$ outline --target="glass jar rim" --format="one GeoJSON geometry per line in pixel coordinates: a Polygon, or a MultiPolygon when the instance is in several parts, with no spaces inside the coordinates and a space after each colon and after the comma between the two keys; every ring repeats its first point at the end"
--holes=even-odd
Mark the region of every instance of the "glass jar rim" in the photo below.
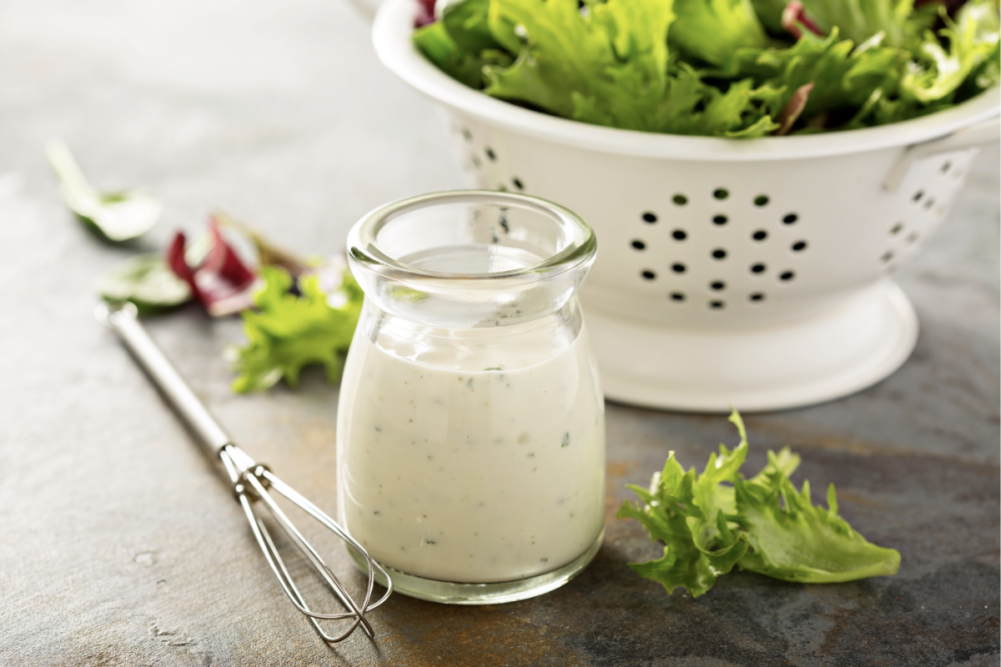
{"type": "Polygon", "coordinates": [[[593,231],[580,216],[559,204],[530,195],[500,191],[478,190],[452,190],[419,195],[389,203],[373,210],[361,218],[351,229],[348,236],[348,257],[369,269],[394,280],[421,279],[433,281],[471,280],[498,281],[506,283],[524,283],[544,280],[592,261],[596,253],[596,239],[593,231]],[[391,257],[380,249],[377,239],[379,231],[394,219],[409,212],[434,206],[450,204],[493,204],[501,206],[507,204],[534,211],[547,217],[567,231],[568,245],[557,253],[533,265],[499,272],[468,273],[436,271],[415,266],[391,257]]]}

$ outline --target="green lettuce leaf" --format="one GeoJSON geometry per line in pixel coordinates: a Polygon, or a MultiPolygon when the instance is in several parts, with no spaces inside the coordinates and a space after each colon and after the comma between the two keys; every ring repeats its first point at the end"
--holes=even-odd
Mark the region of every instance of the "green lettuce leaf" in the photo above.
{"type": "Polygon", "coordinates": [[[974,71],[982,72],[981,65],[991,63],[987,70],[995,75],[982,82],[988,86],[996,82],[997,62],[999,38],[999,19],[996,5],[990,0],[976,0],[963,6],[954,22],[945,15],[946,27],[940,33],[949,46],[945,48],[931,32],[926,32],[917,54],[917,60],[911,62],[901,82],[902,96],[926,104],[942,100],[955,92],[974,71]]]}
{"type": "Polygon", "coordinates": [[[856,47],[853,41],[840,39],[836,28],[829,37],[821,39],[806,32],[790,49],[742,49],[735,56],[735,66],[741,76],[751,76],[762,88],[780,92],[767,98],[767,112],[777,118],[789,103],[797,89],[808,84],[813,85],[801,115],[803,125],[826,126],[831,125],[826,115],[842,111],[852,114],[869,100],[877,90],[883,93],[896,89],[908,56],[901,50],[882,46],[880,36],[856,47]]]}
{"type": "Polygon", "coordinates": [[[490,31],[506,49],[519,55],[511,67],[487,67],[488,94],[540,108],[553,114],[588,123],[641,131],[724,136],[761,136],[778,127],[765,112],[760,95],[750,81],[734,82],[724,90],[705,84],[693,67],[681,62],[669,73],[668,28],[674,19],[670,2],[638,2],[627,0],[588,3],[586,14],[579,11],[576,0],[492,0],[490,4],[490,31]]]}
{"type": "Polygon", "coordinates": [[[809,482],[805,481],[798,493],[786,475],[777,469],[765,473],[763,479],[752,482],[737,480],[735,487],[737,512],[734,518],[749,540],[751,548],[739,562],[740,568],[787,581],[807,583],[829,583],[850,581],[873,576],[893,575],[899,570],[900,552],[870,543],[839,516],[834,484],[828,486],[826,510],[811,504],[809,482]]]}
{"type": "Polygon", "coordinates": [[[489,67],[487,93],[501,98],[522,101],[564,117],[628,129],[655,130],[658,107],[665,97],[667,71],[667,27],[673,19],[670,0],[656,3],[615,0],[591,6],[587,17],[579,11],[577,0],[491,0],[489,20],[492,32],[508,51],[519,55],[510,68],[489,67]]]}
{"type": "Polygon", "coordinates": [[[830,34],[836,28],[844,38],[857,43],[862,43],[880,33],[884,34],[884,43],[889,46],[900,47],[904,45],[909,34],[913,32],[909,22],[913,12],[913,0],[802,0],[805,12],[825,33],[830,34]]]}
{"type": "Polygon", "coordinates": [[[914,9],[910,0],[803,0],[805,18],[827,34],[819,37],[806,29],[796,41],[781,23],[787,0],[582,0],[455,0],[442,4],[442,21],[415,30],[414,42],[439,68],[467,85],[504,100],[564,118],[616,128],[661,133],[729,137],[747,137],[863,127],[901,121],[934,112],[970,98],[997,84],[1001,74],[998,12],[993,0],[970,0],[938,35],[928,29],[939,16],[936,3],[914,9]]]}
{"type": "Polygon", "coordinates": [[[468,53],[477,54],[485,50],[499,50],[503,48],[490,31],[489,22],[489,14],[490,0],[460,0],[456,2],[448,2],[444,4],[441,23],[457,46],[468,53]]]}
{"type": "Polygon", "coordinates": [[[262,267],[261,277],[266,285],[254,296],[255,311],[243,311],[244,331],[248,340],[245,345],[234,350],[234,369],[238,374],[232,385],[234,391],[241,393],[266,389],[282,379],[292,386],[297,384],[300,371],[306,365],[316,363],[324,365],[330,383],[338,380],[342,366],[341,356],[348,348],[358,321],[363,301],[363,293],[347,269],[342,269],[338,277],[342,281],[337,291],[323,291],[317,274],[304,275],[298,282],[301,297],[289,293],[293,278],[284,270],[276,267],[262,267]]]}
{"type": "Polygon", "coordinates": [[[702,595],[712,587],[718,577],[729,572],[749,547],[745,536],[734,534],[728,527],[725,517],[718,510],[711,520],[699,506],[695,496],[698,483],[695,470],[684,471],[671,452],[661,473],[655,474],[649,490],[630,485],[643,504],[624,503],[617,514],[618,518],[635,518],[649,531],[652,541],[661,540],[665,545],[662,558],[642,563],[630,563],[629,567],[645,578],[660,582],[669,594],[677,587],[683,587],[695,597],[702,595]],[[711,522],[714,531],[703,531],[706,522],[711,522]],[[706,539],[699,536],[702,532],[712,535],[706,539]]]}
{"type": "Polygon", "coordinates": [[[719,66],[729,61],[739,47],[765,48],[769,41],[758,19],[750,0],[674,0],[675,22],[668,35],[670,45],[688,56],[719,66]]]}
{"type": "Polygon", "coordinates": [[[736,410],[729,417],[740,433],[741,443],[732,451],[720,444],[718,454],[713,452],[701,476],[693,468],[686,472],[671,452],[662,471],[654,475],[649,490],[630,485],[641,502],[624,502],[616,516],[636,519],[647,529],[652,540],[665,543],[662,558],[628,565],[641,576],[661,583],[669,594],[680,585],[696,597],[708,591],[718,578],[736,566],[787,581],[817,583],[840,582],[895,573],[899,567],[900,553],[869,543],[838,516],[833,484],[828,491],[828,510],[815,507],[810,502],[808,481],[798,493],[788,478],[800,464],[800,457],[784,447],[779,453],[768,452],[768,463],[759,474],[747,480],[738,472],[746,458],[748,447],[745,428],[736,410]]]}
{"type": "Polygon", "coordinates": [[[441,70],[453,78],[472,88],[483,89],[483,60],[461,49],[451,37],[443,22],[436,22],[417,29],[413,35],[413,41],[420,51],[441,70]]]}

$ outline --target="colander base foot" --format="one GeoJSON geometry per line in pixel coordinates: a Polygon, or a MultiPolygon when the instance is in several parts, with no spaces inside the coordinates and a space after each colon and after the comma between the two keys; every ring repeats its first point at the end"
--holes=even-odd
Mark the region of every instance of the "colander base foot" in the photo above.
{"type": "Polygon", "coordinates": [[[888,280],[858,293],[837,308],[795,322],[745,329],[683,329],[611,316],[589,302],[585,304],[586,319],[597,358],[606,397],[615,401],[647,407],[702,412],[728,412],[731,406],[746,412],[786,409],[816,404],[850,395],[885,379],[905,362],[917,342],[918,322],[914,309],[900,288],[888,280]]]}

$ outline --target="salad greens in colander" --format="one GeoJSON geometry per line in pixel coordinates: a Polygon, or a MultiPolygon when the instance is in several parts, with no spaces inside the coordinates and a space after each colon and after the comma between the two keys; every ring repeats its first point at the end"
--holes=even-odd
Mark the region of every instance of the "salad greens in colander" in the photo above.
{"type": "Polygon", "coordinates": [[[994,0],[969,0],[950,16],[944,5],[929,3],[914,7],[909,0],[535,0],[438,0],[437,19],[418,28],[412,38],[427,58],[452,77],[491,96],[568,119],[623,129],[690,135],[746,137],[860,128],[907,120],[958,104],[997,84],[999,77],[999,14],[994,0]]]}

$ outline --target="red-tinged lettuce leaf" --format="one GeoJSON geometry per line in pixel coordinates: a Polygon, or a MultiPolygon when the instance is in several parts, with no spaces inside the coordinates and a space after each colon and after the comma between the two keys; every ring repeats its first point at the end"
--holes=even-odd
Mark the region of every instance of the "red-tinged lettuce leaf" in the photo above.
{"type": "Polygon", "coordinates": [[[435,0],[417,0],[418,9],[417,14],[415,17],[415,27],[421,27],[435,22],[435,0]]]}
{"type": "MultiPolygon", "coordinates": [[[[733,518],[748,537],[751,548],[739,561],[740,568],[787,581],[807,583],[833,583],[894,574],[899,570],[900,554],[896,550],[880,547],[869,542],[838,515],[834,484],[829,485],[827,496],[828,510],[811,504],[809,482],[805,482],[799,493],[774,461],[772,465],[774,469],[751,481],[738,480],[735,485],[737,511],[733,518]]],[[[770,462],[775,456],[770,452],[770,462]]]]}
{"type": "MultiPolygon", "coordinates": [[[[878,38],[856,47],[852,40],[841,40],[836,29],[825,39],[806,32],[790,49],[743,49],[735,56],[736,71],[742,76],[752,76],[760,91],[768,90],[780,93],[768,97],[765,104],[771,117],[781,117],[797,104],[797,96],[805,97],[804,104],[798,109],[800,125],[820,127],[837,126],[838,120],[830,121],[831,114],[844,113],[849,115],[839,122],[843,124],[877,92],[887,94],[896,88],[904,71],[908,55],[899,49],[882,47],[878,38]],[[809,94],[802,93],[808,85],[809,94]]],[[[782,128],[788,132],[793,126],[782,128]]]]}
{"type": "Polygon", "coordinates": [[[341,355],[348,350],[358,321],[363,301],[363,293],[346,268],[334,267],[300,277],[298,283],[300,295],[290,294],[293,278],[285,271],[277,267],[264,267],[261,274],[265,285],[254,296],[254,310],[243,312],[244,328],[248,343],[232,350],[233,369],[239,374],[232,384],[233,391],[240,393],[263,390],[283,379],[291,386],[297,385],[301,368],[311,364],[324,365],[329,382],[338,381],[342,364],[341,355]]]}
{"type": "Polygon", "coordinates": [[[213,221],[219,225],[220,230],[229,229],[250,242],[257,254],[257,265],[262,266],[278,266],[286,270],[295,278],[315,267],[312,263],[277,245],[244,222],[222,211],[214,211],[211,217],[213,221]]]}
{"type": "Polygon", "coordinates": [[[209,242],[206,254],[195,267],[189,266],[186,256],[186,238],[183,232],[178,232],[167,250],[166,259],[172,271],[189,285],[193,294],[212,316],[217,317],[233,314],[244,310],[253,304],[253,292],[256,276],[243,262],[222,236],[216,221],[212,219],[209,224],[209,242]]]}

